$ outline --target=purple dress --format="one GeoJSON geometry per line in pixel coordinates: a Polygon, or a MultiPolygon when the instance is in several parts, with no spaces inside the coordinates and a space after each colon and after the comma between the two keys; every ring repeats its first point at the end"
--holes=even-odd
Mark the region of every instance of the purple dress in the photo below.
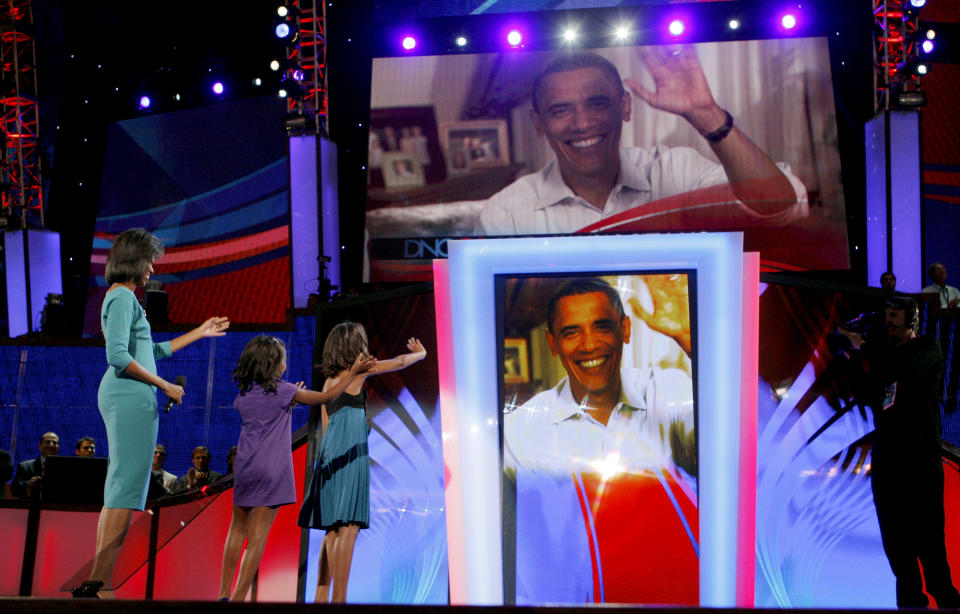
{"type": "Polygon", "coordinates": [[[291,416],[294,403],[293,398],[297,390],[296,385],[277,379],[275,392],[267,392],[259,384],[254,384],[249,391],[239,393],[234,402],[234,407],[241,414],[242,424],[234,466],[234,505],[242,507],[268,507],[296,503],[296,494],[292,456],[291,416]]]}

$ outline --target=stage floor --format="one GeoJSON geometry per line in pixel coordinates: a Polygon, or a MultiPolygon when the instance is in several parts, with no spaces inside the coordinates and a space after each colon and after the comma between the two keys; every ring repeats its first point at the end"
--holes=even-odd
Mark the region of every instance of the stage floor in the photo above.
{"type": "MultiPolygon", "coordinates": [[[[488,614],[529,613],[532,608],[515,606],[428,606],[406,605],[350,604],[303,604],[281,603],[233,603],[210,601],[165,601],[69,599],[0,598],[0,613],[35,614],[91,614],[95,613],[118,614],[214,614],[218,612],[270,614],[288,613],[292,608],[302,611],[314,609],[329,614],[361,611],[376,614],[446,614],[453,608],[459,614],[488,614]]],[[[616,609],[623,612],[656,610],[658,614],[688,614],[707,611],[718,614],[793,614],[809,614],[809,609],[679,608],[660,606],[645,606],[603,604],[603,610],[616,609]]],[[[553,614],[596,612],[598,607],[538,607],[536,611],[548,611],[553,614]]],[[[823,613],[875,614],[890,613],[890,609],[817,609],[823,613]]]]}

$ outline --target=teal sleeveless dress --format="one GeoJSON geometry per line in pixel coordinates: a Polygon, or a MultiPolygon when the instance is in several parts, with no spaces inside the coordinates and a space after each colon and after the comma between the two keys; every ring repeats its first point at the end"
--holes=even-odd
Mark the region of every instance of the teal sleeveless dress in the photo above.
{"type": "Polygon", "coordinates": [[[369,496],[370,474],[367,437],[369,431],[365,407],[365,391],[361,390],[359,395],[344,393],[326,405],[329,421],[322,440],[313,476],[302,506],[298,521],[299,526],[313,529],[332,530],[348,524],[355,524],[364,529],[368,528],[370,511],[369,496]]]}

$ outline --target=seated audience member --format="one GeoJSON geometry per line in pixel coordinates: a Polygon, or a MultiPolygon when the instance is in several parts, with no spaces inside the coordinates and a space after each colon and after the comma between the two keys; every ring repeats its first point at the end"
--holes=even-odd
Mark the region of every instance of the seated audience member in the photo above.
{"type": "Polygon", "coordinates": [[[934,263],[928,269],[928,275],[933,283],[923,288],[921,293],[935,293],[939,295],[941,308],[955,308],[960,306],[960,290],[952,286],[946,285],[947,272],[945,266],[941,263],[934,263]]]}
{"type": "Polygon", "coordinates": [[[234,471],[233,464],[234,466],[234,460],[237,454],[238,446],[235,445],[229,449],[226,459],[227,469],[227,473],[232,474],[234,471]]]}
{"type": "Polygon", "coordinates": [[[165,490],[169,493],[173,492],[177,488],[178,478],[173,474],[162,469],[166,456],[165,447],[161,444],[156,444],[152,467],[152,471],[160,473],[162,484],[165,490]]]}
{"type": "Polygon", "coordinates": [[[891,272],[887,271],[882,274],[880,278],[880,283],[881,289],[887,292],[893,294],[896,290],[896,276],[891,272]]]}
{"type": "Polygon", "coordinates": [[[199,446],[194,449],[192,458],[194,466],[189,471],[178,479],[177,488],[177,492],[181,492],[195,488],[201,488],[209,484],[214,482],[221,477],[220,473],[209,469],[210,459],[210,454],[209,449],[205,446],[199,446]]]}
{"type": "Polygon", "coordinates": [[[85,457],[95,457],[95,440],[91,437],[84,437],[77,441],[75,448],[75,455],[85,457]]]}
{"type": "Polygon", "coordinates": [[[5,485],[10,480],[13,475],[13,468],[12,457],[9,451],[0,449],[0,498],[7,496],[5,485]]]}
{"type": "Polygon", "coordinates": [[[16,474],[12,487],[13,495],[20,497],[29,497],[38,496],[42,481],[43,467],[46,456],[58,455],[59,449],[59,436],[53,432],[48,432],[43,434],[39,445],[40,457],[18,463],[16,474]]]}

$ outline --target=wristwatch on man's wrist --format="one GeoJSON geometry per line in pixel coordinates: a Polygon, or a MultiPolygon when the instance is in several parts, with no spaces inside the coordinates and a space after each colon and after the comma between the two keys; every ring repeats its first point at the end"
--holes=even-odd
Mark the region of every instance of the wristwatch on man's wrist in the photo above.
{"type": "Polygon", "coordinates": [[[728,111],[724,109],[725,119],[723,124],[717,129],[702,136],[710,143],[718,143],[728,136],[732,129],[734,124],[732,115],[728,111]]]}

